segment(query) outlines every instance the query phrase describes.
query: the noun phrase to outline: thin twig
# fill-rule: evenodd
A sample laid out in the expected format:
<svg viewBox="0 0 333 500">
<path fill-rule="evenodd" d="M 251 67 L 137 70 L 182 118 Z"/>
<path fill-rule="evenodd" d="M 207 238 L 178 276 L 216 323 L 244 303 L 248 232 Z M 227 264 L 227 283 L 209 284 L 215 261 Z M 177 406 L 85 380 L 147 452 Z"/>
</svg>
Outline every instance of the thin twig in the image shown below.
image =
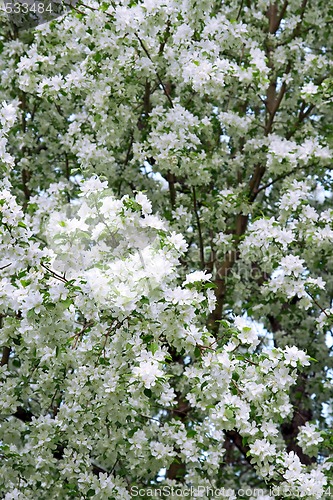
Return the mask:
<svg viewBox="0 0 333 500">
<path fill-rule="evenodd" d="M 174 108 L 173 102 L 157 70 L 155 68 L 155 72 L 159 82 L 163 89 L 164 93 L 166 96 L 168 100 L 171 107 Z M 135 35 L 139 42 L 143 50 L 150 61 L 154 64 L 152 59 L 148 51 L 143 42 L 137 33 L 135 33 Z"/>
<path fill-rule="evenodd" d="M 242 12 L 244 1 L 245 0 L 241 0 L 241 5 L 240 5 L 238 13 L 236 18 L 237 22 L 240 18 Z"/>
<path fill-rule="evenodd" d="M 6 265 L 1 267 L 0 270 L 6 269 L 8 267 L 12 265 L 12 263 L 10 263 Z"/>
<path fill-rule="evenodd" d="M 318 302 L 310 292 L 306 290 L 306 292 L 317 306 L 325 315 L 328 318 L 332 317 L 330 316 L 332 315 L 329 315 L 326 311 Z"/>
<path fill-rule="evenodd" d="M 65 283 L 68 283 L 68 281 L 65 277 L 65 275 L 63 276 L 60 275 L 51 269 L 46 266 L 42 263 L 41 262 L 41 266 L 54 276 L 56 278 Z"/>
</svg>

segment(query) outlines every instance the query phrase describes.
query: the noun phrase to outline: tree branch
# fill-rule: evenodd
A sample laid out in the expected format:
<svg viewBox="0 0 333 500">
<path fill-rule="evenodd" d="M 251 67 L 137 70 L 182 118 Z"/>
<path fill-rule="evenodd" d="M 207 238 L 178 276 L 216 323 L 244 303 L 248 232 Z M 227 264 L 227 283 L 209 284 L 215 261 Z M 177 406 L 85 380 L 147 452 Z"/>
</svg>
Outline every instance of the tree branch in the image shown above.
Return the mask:
<svg viewBox="0 0 333 500">
<path fill-rule="evenodd" d="M 194 185 L 192 189 L 193 193 L 193 202 L 195 215 L 197 224 L 199 240 L 200 256 L 201 266 L 203 270 L 205 267 L 204 249 L 202 233 L 201 226 L 200 218 L 199 216 L 197 203 L 196 192 Z"/>
<path fill-rule="evenodd" d="M 155 68 L 155 72 L 158 80 L 163 89 L 164 93 L 166 96 L 168 100 L 170 105 L 172 108 L 174 107 L 173 102 L 167 90 L 165 85 L 162 80 L 157 70 Z M 135 35 L 139 42 L 143 50 L 150 61 L 154 64 L 152 59 L 149 53 L 142 40 L 136 32 Z"/>
<path fill-rule="evenodd" d="M 5 346 L 3 348 L 2 358 L 1 359 L 0 366 L 4 366 L 9 364 L 8 363 L 11 351 L 11 347 Z"/>
</svg>

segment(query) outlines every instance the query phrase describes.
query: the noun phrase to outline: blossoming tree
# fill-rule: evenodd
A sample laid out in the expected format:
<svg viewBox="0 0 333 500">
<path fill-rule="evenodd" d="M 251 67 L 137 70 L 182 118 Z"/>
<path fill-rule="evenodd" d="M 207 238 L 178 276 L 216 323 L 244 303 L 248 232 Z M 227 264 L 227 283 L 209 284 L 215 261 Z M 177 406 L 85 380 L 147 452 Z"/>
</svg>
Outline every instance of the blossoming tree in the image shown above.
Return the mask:
<svg viewBox="0 0 333 500">
<path fill-rule="evenodd" d="M 200 498 L 211 498 L 209 491 L 219 489 L 221 498 L 250 498 L 247 492 L 260 487 L 263 498 L 329 498 L 333 439 L 329 432 L 332 415 L 332 375 L 331 339 L 333 285 L 332 166 L 332 6 L 322 0 L 226 0 L 222 2 L 201 0 L 89 0 L 77 3 L 66 15 L 29 30 L 19 30 L 3 14 L 0 32 L 0 162 L 1 168 L 0 203 L 1 241 L 0 330 L 1 359 L 0 490 L 4 499 L 131 499 L 134 486 L 151 498 L 154 486 L 207 488 Z"/>
</svg>

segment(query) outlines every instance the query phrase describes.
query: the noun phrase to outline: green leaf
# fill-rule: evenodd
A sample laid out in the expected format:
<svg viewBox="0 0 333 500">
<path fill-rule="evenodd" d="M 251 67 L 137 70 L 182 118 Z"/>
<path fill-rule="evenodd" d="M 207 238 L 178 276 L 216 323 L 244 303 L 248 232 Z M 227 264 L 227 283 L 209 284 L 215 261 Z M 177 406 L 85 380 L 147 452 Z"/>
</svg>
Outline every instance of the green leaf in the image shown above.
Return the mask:
<svg viewBox="0 0 333 500">
<path fill-rule="evenodd" d="M 224 413 L 226 418 L 229 419 L 230 419 L 234 418 L 234 414 L 233 410 L 227 408 Z"/>
<path fill-rule="evenodd" d="M 187 431 L 187 437 L 189 438 L 193 438 L 197 435 L 197 431 L 193 430 L 195 429 L 190 429 L 188 430 Z"/>
<path fill-rule="evenodd" d="M 67 308 L 71 305 L 73 304 L 73 300 L 71 298 L 67 298 L 63 300 L 62 299 L 61 304 L 65 306 L 65 308 Z"/>
<path fill-rule="evenodd" d="M 31 284 L 31 280 L 27 280 L 21 279 L 20 282 L 24 288 L 25 287 L 26 287 Z"/>
<path fill-rule="evenodd" d="M 149 345 L 149 351 L 152 352 L 153 355 L 158 351 L 159 347 L 158 343 L 154 342 Z"/>
<path fill-rule="evenodd" d="M 152 394 L 152 393 L 151 389 L 147 388 L 145 388 L 143 392 L 144 392 L 145 395 L 149 398 L 151 398 Z"/>
<path fill-rule="evenodd" d="M 142 338 L 144 343 L 145 342 L 147 344 L 148 344 L 154 339 L 153 335 L 149 334 L 145 335 Z"/>
<path fill-rule="evenodd" d="M 93 58 L 96 63 L 97 61 L 97 63 L 101 61 L 103 57 L 101 53 L 100 52 L 96 52 L 98 53 L 94 54 Z"/>
<path fill-rule="evenodd" d="M 201 351 L 199 347 L 195 347 L 194 353 L 197 358 L 200 358 L 201 356 Z"/>
</svg>

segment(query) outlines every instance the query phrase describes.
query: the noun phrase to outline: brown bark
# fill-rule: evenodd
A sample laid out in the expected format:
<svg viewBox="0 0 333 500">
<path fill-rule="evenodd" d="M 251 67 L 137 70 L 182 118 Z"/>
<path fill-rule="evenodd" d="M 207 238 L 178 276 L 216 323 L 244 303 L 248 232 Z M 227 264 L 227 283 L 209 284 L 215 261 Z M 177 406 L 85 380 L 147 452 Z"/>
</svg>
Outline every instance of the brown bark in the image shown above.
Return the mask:
<svg viewBox="0 0 333 500">
<path fill-rule="evenodd" d="M 1 360 L 0 365 L 1 366 L 7 365 L 9 360 L 11 349 L 10 347 L 6 346 L 4 346 Z"/>
<path fill-rule="evenodd" d="M 235 239 L 235 250 L 226 254 L 223 262 L 219 267 L 216 274 L 215 283 L 216 287 L 215 291 L 216 299 L 216 305 L 214 310 L 208 320 L 208 327 L 216 334 L 219 328 L 219 322 L 222 318 L 222 314 L 226 291 L 226 285 L 227 279 L 233 267 L 239 256 L 237 249 L 241 236 L 245 233 L 248 222 L 248 215 L 238 214 L 236 217 L 234 233 Z M 261 180 L 265 172 L 265 166 L 257 165 L 249 183 L 248 201 L 251 203 L 255 200 Z"/>
</svg>

